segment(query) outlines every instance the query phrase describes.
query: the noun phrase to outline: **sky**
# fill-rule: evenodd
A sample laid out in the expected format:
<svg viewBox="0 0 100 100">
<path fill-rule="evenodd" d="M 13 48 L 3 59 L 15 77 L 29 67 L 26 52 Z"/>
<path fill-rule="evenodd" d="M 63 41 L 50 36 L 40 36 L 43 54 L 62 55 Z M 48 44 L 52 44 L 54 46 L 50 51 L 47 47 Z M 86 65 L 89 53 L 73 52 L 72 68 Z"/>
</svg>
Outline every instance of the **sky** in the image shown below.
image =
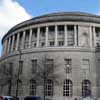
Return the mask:
<svg viewBox="0 0 100 100">
<path fill-rule="evenodd" d="M 1 42 L 2 38 L 7 32 L 10 29 L 15 25 L 19 23 L 32 18 L 38 16 L 45 14 L 56 12 L 63 12 L 61 11 L 66 12 L 77 11 L 90 13 L 100 15 L 100 0 L 0 0 L 0 55 L 1 57 L 2 47 Z"/>
</svg>

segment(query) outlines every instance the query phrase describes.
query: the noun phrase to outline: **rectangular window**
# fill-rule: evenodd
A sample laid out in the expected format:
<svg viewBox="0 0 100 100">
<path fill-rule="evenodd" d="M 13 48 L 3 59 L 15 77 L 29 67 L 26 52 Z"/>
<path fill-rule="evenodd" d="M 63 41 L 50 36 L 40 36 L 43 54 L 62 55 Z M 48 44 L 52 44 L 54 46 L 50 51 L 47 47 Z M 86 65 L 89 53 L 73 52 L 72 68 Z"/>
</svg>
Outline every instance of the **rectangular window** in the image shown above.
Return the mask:
<svg viewBox="0 0 100 100">
<path fill-rule="evenodd" d="M 54 73 L 54 63 L 53 59 L 47 59 L 47 63 L 46 61 L 48 71 L 52 73 L 53 71 Z"/>
<path fill-rule="evenodd" d="M 19 63 L 19 74 L 22 74 L 23 68 L 23 61 L 20 60 Z"/>
<path fill-rule="evenodd" d="M 37 33 L 34 33 L 34 37 L 36 38 L 37 37 Z"/>
<path fill-rule="evenodd" d="M 96 36 L 96 37 L 100 37 L 100 28 L 98 27 L 95 28 Z"/>
<path fill-rule="evenodd" d="M 37 28 L 34 28 L 32 31 L 33 37 L 35 37 L 36 39 L 37 35 Z"/>
<path fill-rule="evenodd" d="M 64 41 L 59 41 L 59 46 L 63 46 L 64 45 Z"/>
<path fill-rule="evenodd" d="M 64 25 L 59 25 L 58 28 L 58 34 L 60 35 L 64 35 Z"/>
<path fill-rule="evenodd" d="M 32 73 L 35 73 L 37 70 L 37 59 L 33 59 L 32 61 L 31 59 L 32 65 Z"/>
<path fill-rule="evenodd" d="M 74 44 L 74 32 L 70 32 L 69 30 L 67 39 L 68 45 L 69 46 L 73 46 Z"/>
<path fill-rule="evenodd" d="M 54 41 L 51 41 L 50 44 L 50 46 L 54 46 Z"/>
<path fill-rule="evenodd" d="M 67 28 L 68 31 L 74 31 L 74 25 L 68 25 Z"/>
<path fill-rule="evenodd" d="M 72 63 L 72 61 L 69 57 L 68 59 L 64 59 L 65 61 L 65 67 L 66 73 L 70 73 L 72 70 L 72 65 L 71 67 Z"/>
<path fill-rule="evenodd" d="M 2 65 L 3 70 L 2 68 L 3 71 L 2 71 L 5 75 L 7 71 L 6 65 L 5 61 Z M 4 65 L 4 63 L 5 63 L 5 64 Z"/>
<path fill-rule="evenodd" d="M 74 44 L 74 25 L 68 25 L 67 28 L 68 34 L 67 38 L 68 46 L 73 46 Z"/>
<path fill-rule="evenodd" d="M 13 63 L 9 63 L 9 74 L 12 75 L 13 73 Z"/>
<path fill-rule="evenodd" d="M 45 46 L 45 42 L 42 42 L 41 45 L 41 47 L 44 47 Z"/>
<path fill-rule="evenodd" d="M 40 29 L 40 33 L 42 37 L 46 37 L 45 36 L 46 27 L 41 27 Z"/>
<path fill-rule="evenodd" d="M 90 59 L 82 59 L 82 69 L 90 70 L 89 69 L 89 65 L 90 67 L 89 60 Z"/>
</svg>

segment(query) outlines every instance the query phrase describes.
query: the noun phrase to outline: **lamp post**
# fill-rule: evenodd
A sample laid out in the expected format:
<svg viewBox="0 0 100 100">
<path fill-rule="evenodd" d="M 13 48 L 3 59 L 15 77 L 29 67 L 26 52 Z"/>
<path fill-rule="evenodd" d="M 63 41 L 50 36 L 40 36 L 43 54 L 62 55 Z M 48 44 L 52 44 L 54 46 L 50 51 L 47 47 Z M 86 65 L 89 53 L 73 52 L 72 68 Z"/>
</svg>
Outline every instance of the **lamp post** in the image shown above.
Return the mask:
<svg viewBox="0 0 100 100">
<path fill-rule="evenodd" d="M 17 76 L 17 80 L 16 93 L 16 98 L 18 95 L 19 84 L 20 78 L 21 66 L 21 54 L 22 54 L 20 49 L 18 50 L 19 52 L 19 60 L 18 71 Z"/>
</svg>

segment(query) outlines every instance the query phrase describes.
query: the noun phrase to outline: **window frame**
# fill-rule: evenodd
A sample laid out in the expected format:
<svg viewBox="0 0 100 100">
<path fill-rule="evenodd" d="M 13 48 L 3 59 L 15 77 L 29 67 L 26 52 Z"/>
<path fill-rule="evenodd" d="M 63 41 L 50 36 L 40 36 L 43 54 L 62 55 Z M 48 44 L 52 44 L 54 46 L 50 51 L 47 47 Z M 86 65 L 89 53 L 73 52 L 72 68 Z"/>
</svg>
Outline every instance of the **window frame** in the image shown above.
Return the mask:
<svg viewBox="0 0 100 100">
<path fill-rule="evenodd" d="M 31 79 L 30 82 L 30 93 L 28 94 L 36 96 L 36 80 Z"/>
<path fill-rule="evenodd" d="M 45 83 L 46 83 L 45 86 L 45 96 L 53 96 L 53 81 L 51 79 L 47 79 Z"/>
<path fill-rule="evenodd" d="M 71 80 L 69 79 L 65 79 L 63 85 L 63 96 L 72 97 L 73 93 L 73 84 Z"/>
</svg>

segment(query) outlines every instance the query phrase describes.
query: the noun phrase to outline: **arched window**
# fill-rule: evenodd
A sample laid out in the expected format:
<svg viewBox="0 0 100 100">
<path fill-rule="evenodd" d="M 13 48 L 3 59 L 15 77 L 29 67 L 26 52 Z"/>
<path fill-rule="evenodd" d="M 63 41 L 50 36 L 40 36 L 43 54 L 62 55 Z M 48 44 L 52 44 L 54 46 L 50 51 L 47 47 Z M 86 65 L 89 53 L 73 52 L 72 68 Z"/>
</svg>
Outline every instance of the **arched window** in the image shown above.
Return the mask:
<svg viewBox="0 0 100 100">
<path fill-rule="evenodd" d="M 34 95 L 35 97 L 36 93 L 36 81 L 32 79 L 30 81 L 30 95 Z"/>
<path fill-rule="evenodd" d="M 72 96 L 72 90 L 73 84 L 72 86 L 72 81 L 68 79 L 67 78 L 64 82 L 63 89 L 63 96 Z"/>
<path fill-rule="evenodd" d="M 45 96 L 53 96 L 53 81 L 49 79 L 46 81 L 45 88 Z"/>
<path fill-rule="evenodd" d="M 91 82 L 89 80 L 85 79 L 84 81 L 83 79 L 82 86 L 82 96 L 85 97 L 92 95 L 91 94 Z"/>
</svg>

